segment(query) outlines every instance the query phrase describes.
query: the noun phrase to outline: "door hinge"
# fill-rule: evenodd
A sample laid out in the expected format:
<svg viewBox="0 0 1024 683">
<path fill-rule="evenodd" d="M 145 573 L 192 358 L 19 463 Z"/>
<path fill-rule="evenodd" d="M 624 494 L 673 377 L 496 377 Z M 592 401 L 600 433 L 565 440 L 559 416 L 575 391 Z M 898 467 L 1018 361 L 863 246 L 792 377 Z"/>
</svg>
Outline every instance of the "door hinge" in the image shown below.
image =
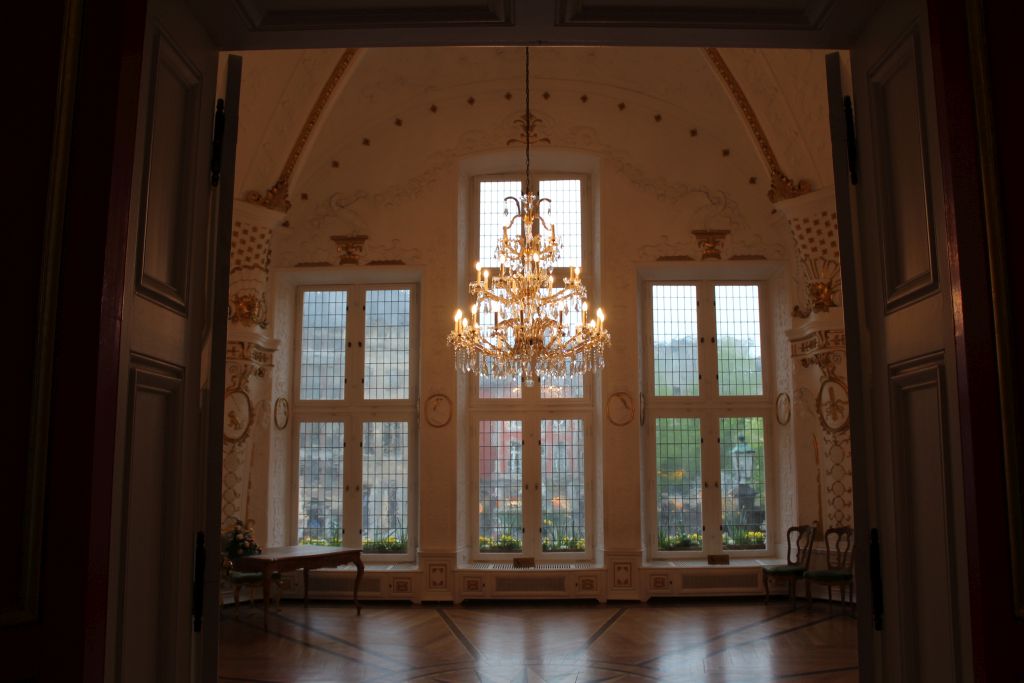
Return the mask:
<svg viewBox="0 0 1024 683">
<path fill-rule="evenodd" d="M 852 185 L 857 185 L 859 180 L 859 158 L 854 115 L 852 104 L 852 100 L 850 96 L 844 96 L 843 103 L 846 131 L 849 173 L 850 175 L 850 181 Z"/>
<path fill-rule="evenodd" d="M 204 597 L 204 577 L 206 561 L 205 536 L 204 531 L 198 531 L 195 536 L 192 596 L 192 626 L 193 632 L 200 633 L 202 628 Z"/>
<path fill-rule="evenodd" d="M 876 631 L 883 631 L 884 621 L 884 608 L 879 536 L 878 528 L 872 528 L 870 532 L 869 553 L 869 568 L 871 587 L 871 597 L 873 626 Z"/>
<path fill-rule="evenodd" d="M 216 187 L 219 185 L 221 171 L 223 150 L 223 138 L 225 123 L 225 103 L 223 99 L 217 99 L 216 108 L 214 119 L 213 134 L 211 145 L 210 174 L 211 186 Z"/>
</svg>

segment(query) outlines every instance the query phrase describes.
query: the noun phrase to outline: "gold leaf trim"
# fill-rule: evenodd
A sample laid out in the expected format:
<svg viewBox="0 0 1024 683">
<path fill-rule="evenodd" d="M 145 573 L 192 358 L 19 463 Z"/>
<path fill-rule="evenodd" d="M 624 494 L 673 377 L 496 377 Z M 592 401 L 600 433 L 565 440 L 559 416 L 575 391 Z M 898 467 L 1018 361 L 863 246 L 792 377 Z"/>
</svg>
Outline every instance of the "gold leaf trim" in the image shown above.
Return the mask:
<svg viewBox="0 0 1024 683">
<path fill-rule="evenodd" d="M 356 49 L 350 48 L 345 50 L 329 76 L 302 127 L 276 183 L 264 193 L 253 191 L 247 195 L 247 200 L 271 209 L 286 212 L 290 209 L 291 205 L 288 195 L 290 181 L 295 168 L 333 92 L 358 52 Z"/>
<path fill-rule="evenodd" d="M 769 200 L 773 203 L 803 195 L 811 191 L 811 183 L 805 179 L 795 182 L 784 174 L 776 156 L 754 110 L 741 87 L 717 48 L 706 48 L 705 52 L 710 62 L 722 79 L 741 112 L 757 143 L 761 155 L 769 170 L 771 178 L 771 188 L 768 193 Z"/>
</svg>

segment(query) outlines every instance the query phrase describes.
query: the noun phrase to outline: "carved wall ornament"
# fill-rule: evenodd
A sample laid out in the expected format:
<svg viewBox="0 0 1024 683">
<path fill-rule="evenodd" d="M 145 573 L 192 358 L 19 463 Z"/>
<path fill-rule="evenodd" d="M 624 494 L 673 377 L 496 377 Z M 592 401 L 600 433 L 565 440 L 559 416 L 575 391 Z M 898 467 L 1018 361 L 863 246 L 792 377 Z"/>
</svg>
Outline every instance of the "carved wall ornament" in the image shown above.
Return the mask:
<svg viewBox="0 0 1024 683">
<path fill-rule="evenodd" d="M 791 357 L 800 358 L 822 352 L 832 351 L 845 352 L 845 330 L 831 329 L 827 330 L 819 330 L 807 336 L 791 341 Z M 807 367 L 813 363 L 808 363 L 803 367 Z"/>
<path fill-rule="evenodd" d="M 228 317 L 230 322 L 250 326 L 257 326 L 265 329 L 268 325 L 267 311 L 268 311 L 265 292 L 259 292 L 253 289 L 244 289 L 232 294 L 229 301 Z"/>
<path fill-rule="evenodd" d="M 820 485 L 819 492 L 825 495 L 825 518 L 830 526 L 841 526 L 852 521 L 852 475 L 848 384 L 846 380 L 845 349 L 845 332 L 837 328 L 816 331 L 791 343 L 792 356 L 799 359 L 803 368 L 818 367 L 821 372 L 817 390 L 813 397 L 813 412 L 821 428 L 823 456 L 819 464 Z M 813 390 L 802 387 L 796 392 L 801 398 L 798 406 L 808 401 Z M 817 456 L 817 441 L 812 435 Z"/>
<path fill-rule="evenodd" d="M 537 131 L 537 125 L 543 123 L 544 120 L 529 112 L 527 112 L 514 119 L 514 123 L 521 128 L 518 137 L 508 139 L 505 145 L 509 146 L 519 144 L 525 145 L 528 139 L 531 145 L 536 144 L 551 144 L 550 138 L 541 136 Z"/>
<path fill-rule="evenodd" d="M 771 188 L 768 193 L 769 200 L 773 203 L 803 195 L 811 191 L 811 183 L 805 179 L 795 182 L 782 171 L 781 167 L 761 124 L 742 88 L 731 71 L 717 48 L 706 48 L 705 53 L 709 61 L 722 80 L 739 109 L 755 140 L 763 160 L 768 168 L 771 179 Z"/>
<path fill-rule="evenodd" d="M 608 418 L 610 423 L 616 426 L 625 426 L 631 423 L 635 416 L 635 406 L 631 395 L 627 392 L 615 392 L 608 397 L 605 407 Z"/>
<path fill-rule="evenodd" d="M 781 392 L 777 396 L 775 403 L 776 415 L 777 422 L 781 425 L 786 425 L 790 422 L 792 411 L 792 404 L 789 394 L 785 392 Z"/>
<path fill-rule="evenodd" d="M 223 440 L 228 444 L 244 442 L 248 435 L 253 422 L 253 407 L 251 399 L 245 391 L 238 389 L 232 389 L 225 394 Z"/>
<path fill-rule="evenodd" d="M 426 421 L 430 426 L 438 428 L 448 425 L 452 416 L 453 408 L 451 399 L 447 396 L 440 393 L 429 396 L 424 403 L 424 409 Z"/>
<path fill-rule="evenodd" d="M 329 238 L 335 243 L 338 256 L 338 261 L 339 265 L 343 265 L 358 264 L 363 254 L 368 235 L 362 234 L 351 234 L 347 235 L 334 235 Z"/>
<path fill-rule="evenodd" d="M 297 164 L 332 94 L 359 51 L 350 47 L 344 51 L 322 88 L 301 129 L 276 183 L 263 194 L 253 190 L 247 194 L 247 200 L 275 210 L 286 212 L 292 207 L 288 197 L 290 180 Z"/>
<path fill-rule="evenodd" d="M 725 237 L 729 235 L 731 231 L 727 230 L 693 230 L 692 233 L 695 237 L 697 241 L 697 247 L 701 254 L 701 260 L 715 259 L 720 260 L 722 256 L 721 253 L 724 243 Z"/>
<path fill-rule="evenodd" d="M 229 367 L 242 367 L 251 368 L 251 374 L 261 378 L 265 375 L 266 369 L 273 367 L 273 358 L 274 350 L 265 347 L 255 342 L 246 341 L 228 340 L 226 352 L 226 357 Z M 244 376 L 238 381 L 247 381 L 249 376 Z"/>
<path fill-rule="evenodd" d="M 278 397 L 274 404 L 274 424 L 277 429 L 283 429 L 288 425 L 290 414 L 290 409 L 288 400 L 284 397 Z"/>
<path fill-rule="evenodd" d="M 822 426 L 827 432 L 835 433 L 848 431 L 850 418 L 848 389 L 844 381 L 830 375 L 820 386 L 816 401 L 817 412 Z"/>
<path fill-rule="evenodd" d="M 230 273 L 233 274 L 248 270 L 254 270 L 267 275 L 270 269 L 271 253 L 271 231 L 269 227 L 254 225 L 236 221 L 232 232 L 231 259 Z"/>
<path fill-rule="evenodd" d="M 830 193 L 827 197 L 812 198 L 806 203 L 789 203 L 782 209 L 787 215 L 796 250 L 796 256 L 801 266 L 800 270 L 804 304 L 795 306 L 793 316 L 805 318 L 812 312 L 826 312 L 830 309 L 842 305 L 842 287 L 837 220 L 833 197 Z"/>
</svg>

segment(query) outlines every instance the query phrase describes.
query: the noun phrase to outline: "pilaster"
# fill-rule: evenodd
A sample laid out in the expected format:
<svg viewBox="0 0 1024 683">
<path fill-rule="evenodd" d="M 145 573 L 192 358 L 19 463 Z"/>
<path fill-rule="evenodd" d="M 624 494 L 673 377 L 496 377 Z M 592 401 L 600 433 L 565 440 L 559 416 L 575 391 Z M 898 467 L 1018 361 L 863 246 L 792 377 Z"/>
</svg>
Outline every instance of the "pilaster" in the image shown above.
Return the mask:
<svg viewBox="0 0 1024 683">
<path fill-rule="evenodd" d="M 229 279 L 229 293 L 222 484 L 222 524 L 226 526 L 232 518 L 254 521 L 259 539 L 265 543 L 267 526 L 268 446 L 273 421 L 271 401 L 271 376 L 278 340 L 272 338 L 269 321 L 268 294 L 272 231 L 283 223 L 284 214 L 247 202 L 235 201 Z"/>
</svg>

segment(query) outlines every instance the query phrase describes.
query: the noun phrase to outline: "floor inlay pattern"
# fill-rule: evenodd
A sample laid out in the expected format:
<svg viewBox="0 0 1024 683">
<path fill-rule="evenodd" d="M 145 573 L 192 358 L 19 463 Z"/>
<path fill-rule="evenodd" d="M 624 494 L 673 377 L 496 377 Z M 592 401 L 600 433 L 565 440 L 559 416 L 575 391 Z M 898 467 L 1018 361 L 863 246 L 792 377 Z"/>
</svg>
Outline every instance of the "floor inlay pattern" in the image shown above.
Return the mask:
<svg viewBox="0 0 1024 683">
<path fill-rule="evenodd" d="M 470 603 L 458 606 L 366 605 L 358 618 L 348 603 L 284 604 L 281 612 L 272 612 L 268 632 L 262 629 L 262 610 L 246 607 L 225 609 L 220 624 L 220 681 L 260 683 L 351 681 L 389 683 L 397 681 L 563 683 L 610 681 L 695 681 L 702 682 L 819 681 L 823 683 L 844 683 L 857 681 L 856 621 L 817 603 L 812 610 L 776 601 L 768 605 L 752 601 L 673 601 L 622 606 L 584 603 Z"/>
</svg>

